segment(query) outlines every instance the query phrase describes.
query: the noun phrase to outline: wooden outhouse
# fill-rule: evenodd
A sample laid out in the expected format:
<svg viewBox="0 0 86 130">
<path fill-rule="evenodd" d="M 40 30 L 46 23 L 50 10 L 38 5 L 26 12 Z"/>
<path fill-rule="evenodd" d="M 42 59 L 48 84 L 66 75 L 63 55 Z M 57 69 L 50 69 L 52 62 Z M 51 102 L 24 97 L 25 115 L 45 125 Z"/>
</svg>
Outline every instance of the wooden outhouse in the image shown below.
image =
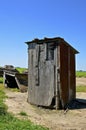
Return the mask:
<svg viewBox="0 0 86 130">
<path fill-rule="evenodd" d="M 55 37 L 57 38 L 46 38 L 39 40 L 40 39 L 35 39 L 31 41 L 26 42 L 28 46 L 28 59 L 29 63 L 28 64 L 29 68 L 28 79 L 28 102 L 32 104 L 34 104 L 38 106 L 42 106 L 49 107 L 54 106 L 56 109 L 63 108 L 72 100 L 76 98 L 76 88 L 75 69 L 75 54 L 79 52 L 70 45 L 63 39 L 59 37 Z"/>
</svg>

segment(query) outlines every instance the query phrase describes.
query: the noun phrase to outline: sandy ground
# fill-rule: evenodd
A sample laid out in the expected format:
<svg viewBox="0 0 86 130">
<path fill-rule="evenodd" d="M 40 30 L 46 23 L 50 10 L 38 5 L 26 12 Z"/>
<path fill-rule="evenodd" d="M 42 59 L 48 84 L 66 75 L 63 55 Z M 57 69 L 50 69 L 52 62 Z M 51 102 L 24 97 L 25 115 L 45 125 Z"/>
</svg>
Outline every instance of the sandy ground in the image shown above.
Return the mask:
<svg viewBox="0 0 86 130">
<path fill-rule="evenodd" d="M 86 78 L 76 78 L 76 86 L 83 85 L 85 85 L 86 87 Z"/>
<path fill-rule="evenodd" d="M 75 108 L 71 110 L 69 110 L 66 112 L 63 110 L 52 110 L 40 108 L 29 104 L 28 102 L 27 104 L 27 93 L 15 92 L 13 92 L 8 89 L 5 90 L 7 97 L 8 95 L 8 97 L 5 102 L 6 103 L 8 107 L 8 111 L 13 113 L 16 116 L 20 118 L 22 118 L 29 119 L 36 124 L 40 124 L 41 125 L 47 127 L 51 130 L 86 130 L 86 104 L 85 106 L 86 102 L 86 93 L 77 93 L 77 98 L 81 99 L 85 104 L 77 108 Z M 76 79 L 78 85 L 82 84 L 82 82 L 85 86 L 86 84 L 86 77 L 85 79 L 81 78 L 82 79 Z M 22 111 L 27 113 L 28 116 L 23 117 L 19 115 L 20 111 L 21 113 Z"/>
</svg>

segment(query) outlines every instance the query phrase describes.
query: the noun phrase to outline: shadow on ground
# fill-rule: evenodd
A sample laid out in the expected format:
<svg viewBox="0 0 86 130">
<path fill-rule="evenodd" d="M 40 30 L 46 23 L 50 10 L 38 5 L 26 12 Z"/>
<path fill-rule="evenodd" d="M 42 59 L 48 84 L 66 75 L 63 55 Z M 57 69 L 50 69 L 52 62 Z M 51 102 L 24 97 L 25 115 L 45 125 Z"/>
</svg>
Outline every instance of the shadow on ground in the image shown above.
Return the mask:
<svg viewBox="0 0 86 130">
<path fill-rule="evenodd" d="M 68 104 L 65 106 L 65 109 L 86 109 L 86 99 L 82 99 L 76 98 L 78 99 L 73 100 Z"/>
</svg>

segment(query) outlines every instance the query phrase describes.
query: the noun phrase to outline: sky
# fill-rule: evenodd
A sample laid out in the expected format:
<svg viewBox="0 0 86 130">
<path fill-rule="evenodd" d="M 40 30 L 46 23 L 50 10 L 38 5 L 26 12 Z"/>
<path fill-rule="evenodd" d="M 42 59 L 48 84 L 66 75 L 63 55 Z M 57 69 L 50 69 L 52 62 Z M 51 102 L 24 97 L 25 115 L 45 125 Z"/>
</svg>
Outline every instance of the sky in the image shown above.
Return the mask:
<svg viewBox="0 0 86 130">
<path fill-rule="evenodd" d="M 76 70 L 85 70 L 86 72 L 86 62 L 85 58 L 86 54 L 86 0 L 0 0 L 0 66 L 9 65 L 13 65 L 16 67 L 28 67 L 28 47 L 25 43 L 26 41 L 30 41 L 36 38 L 43 39 L 41 38 L 47 37 L 51 38 L 56 37 L 60 37 L 67 41 L 72 46 L 81 53 L 76 55 Z"/>
</svg>

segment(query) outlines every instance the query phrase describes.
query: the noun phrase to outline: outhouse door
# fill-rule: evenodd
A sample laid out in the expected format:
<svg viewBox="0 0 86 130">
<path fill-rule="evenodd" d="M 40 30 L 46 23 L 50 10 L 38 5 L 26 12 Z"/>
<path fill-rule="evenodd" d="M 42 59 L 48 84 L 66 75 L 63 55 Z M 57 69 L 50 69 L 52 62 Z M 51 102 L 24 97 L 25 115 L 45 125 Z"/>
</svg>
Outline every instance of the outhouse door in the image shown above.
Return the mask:
<svg viewBox="0 0 86 130">
<path fill-rule="evenodd" d="M 29 86 L 28 93 L 29 91 L 28 101 L 33 104 L 41 106 L 50 106 L 52 102 L 52 100 L 54 96 L 54 64 L 52 60 L 50 60 L 46 59 L 46 44 L 42 45 L 41 45 L 38 44 L 33 47 L 29 49 Z"/>
</svg>

